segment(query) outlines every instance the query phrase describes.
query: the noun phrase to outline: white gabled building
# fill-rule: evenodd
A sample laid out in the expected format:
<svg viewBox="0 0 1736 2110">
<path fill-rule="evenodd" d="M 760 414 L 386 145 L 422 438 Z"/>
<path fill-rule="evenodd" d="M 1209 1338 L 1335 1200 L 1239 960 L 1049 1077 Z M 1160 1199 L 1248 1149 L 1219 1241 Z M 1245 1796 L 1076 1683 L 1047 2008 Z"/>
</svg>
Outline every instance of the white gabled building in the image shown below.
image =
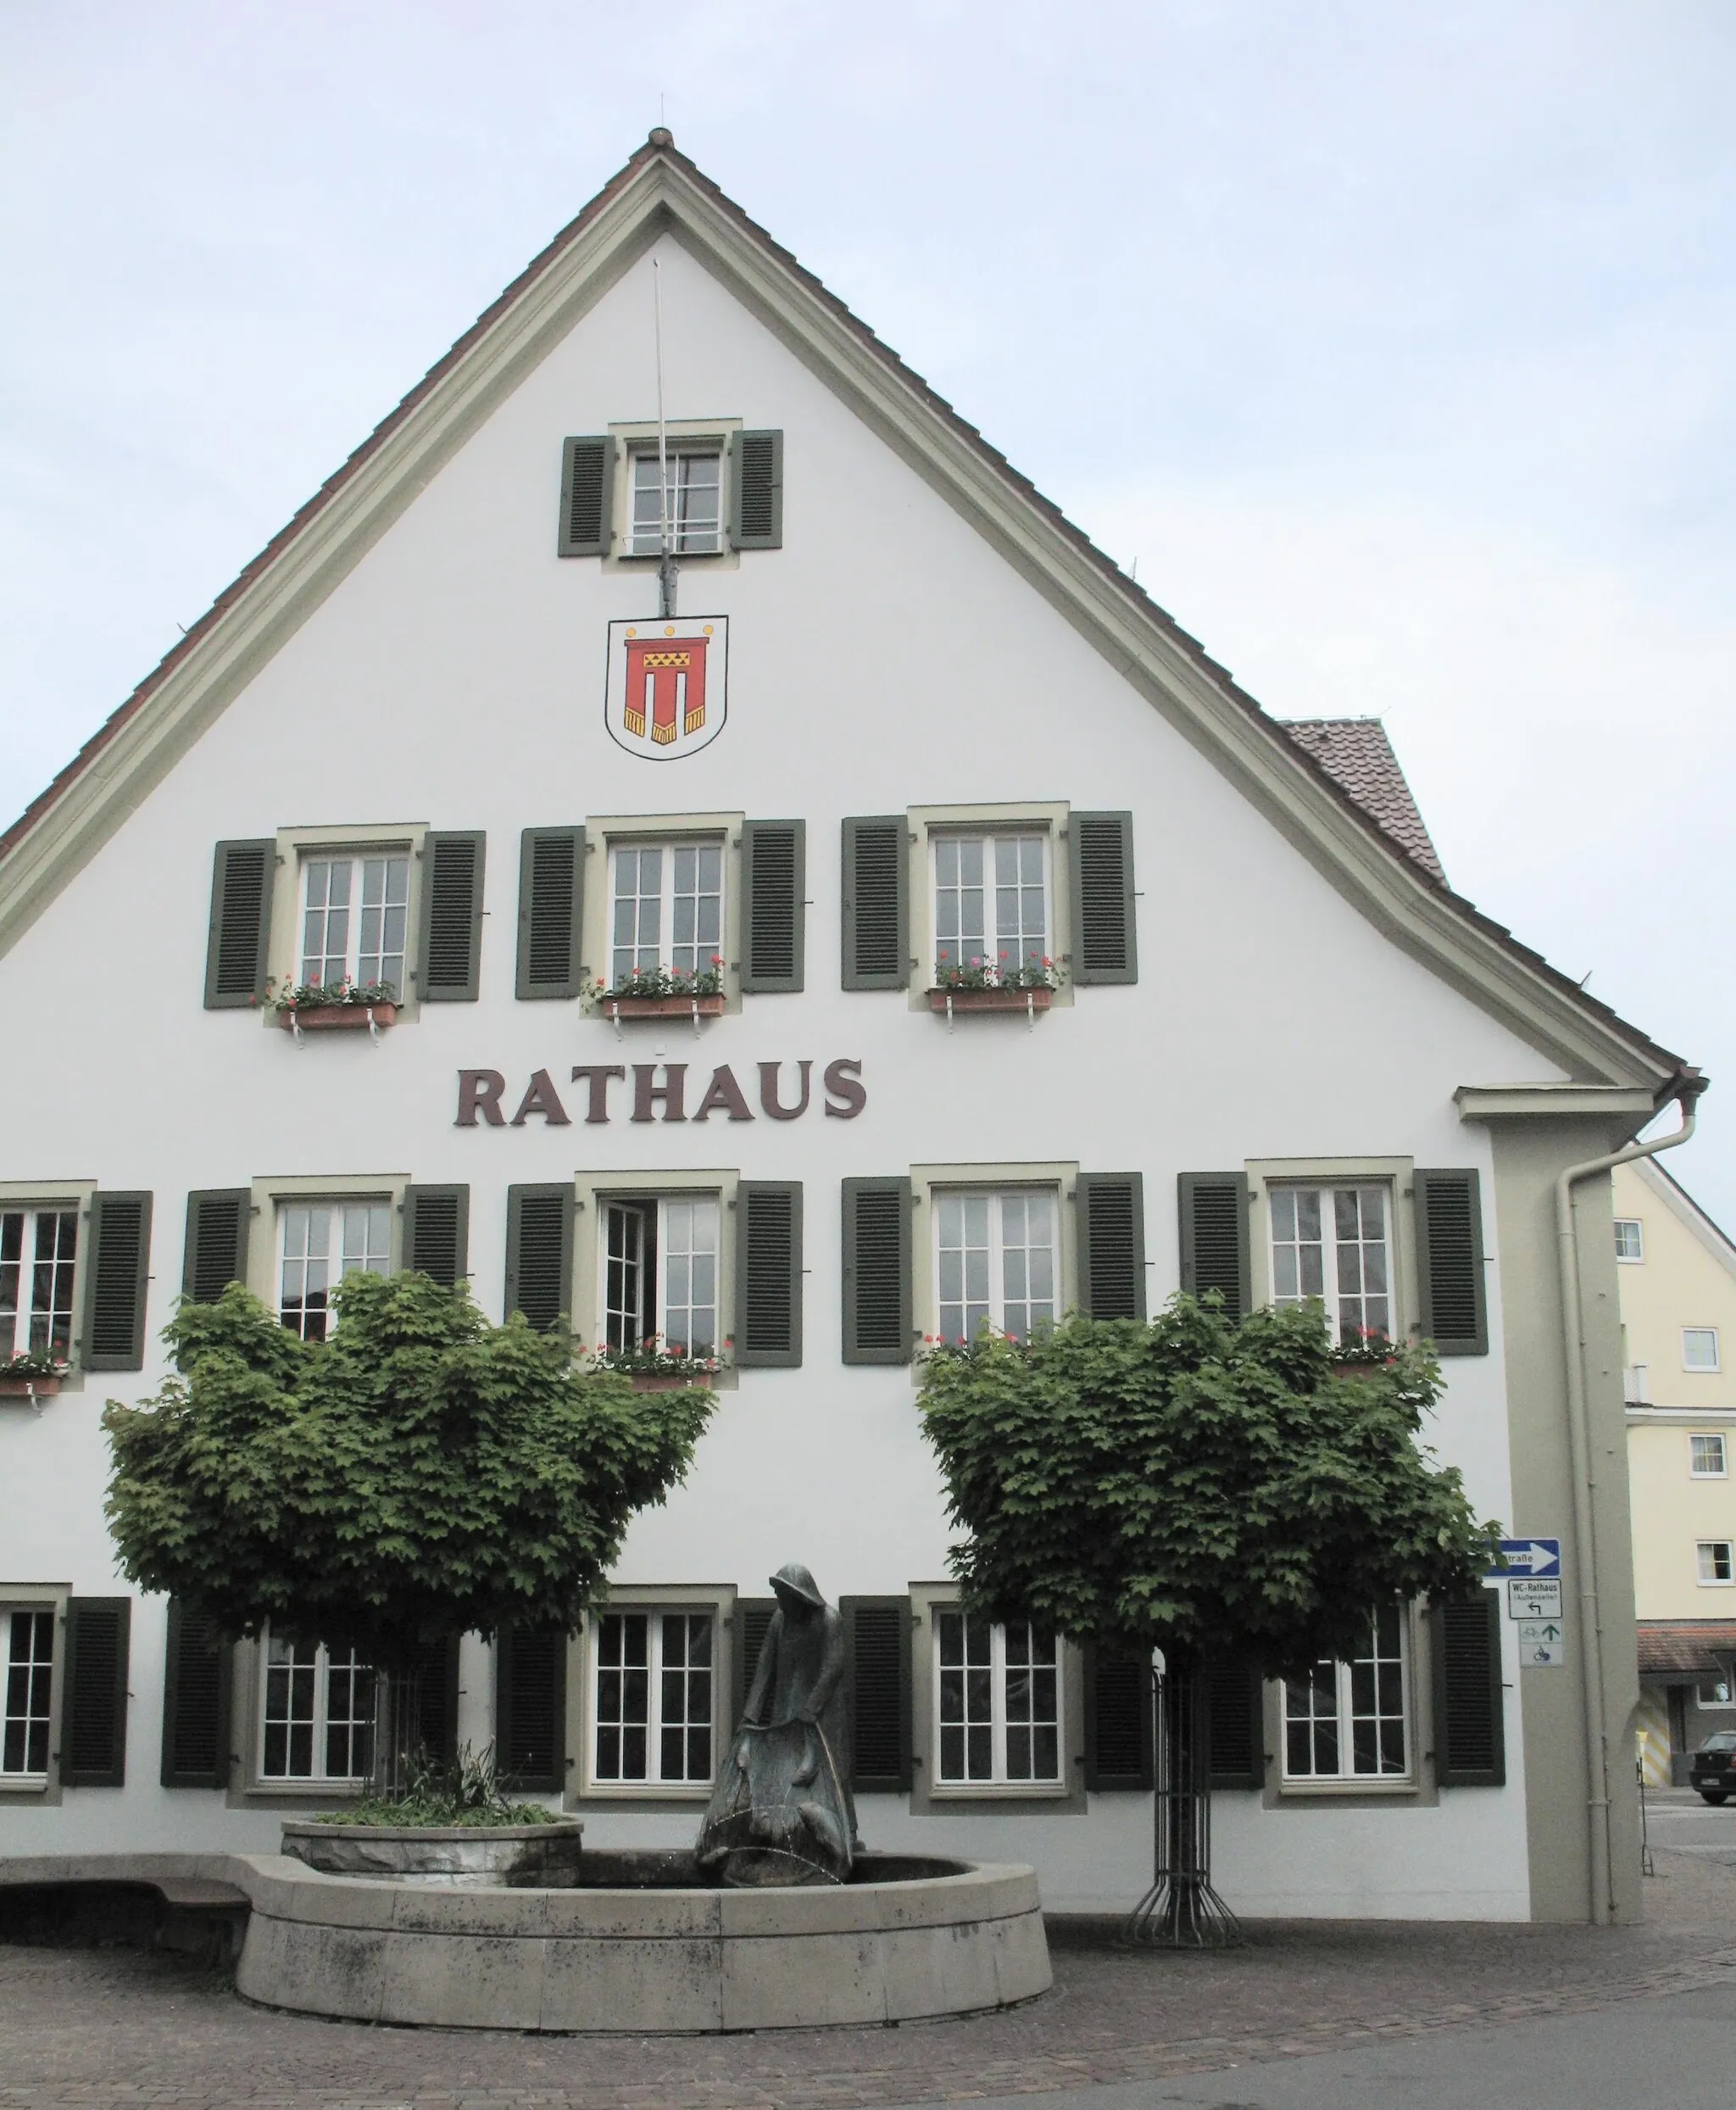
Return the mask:
<svg viewBox="0 0 1736 2110">
<path fill-rule="evenodd" d="M 345 1266 L 464 1273 L 487 1311 L 734 1345 L 690 1483 L 634 1526 L 609 1619 L 581 1637 L 465 1637 L 426 1679 L 431 1735 L 488 1741 L 609 1843 L 690 1837 L 774 1568 L 804 1559 L 850 1623 L 858 1802 L 870 1842 L 1033 1862 L 1054 1908 L 1127 1904 L 1149 1853 L 1149 1766 L 1128 1669 L 1022 1633 L 967 1634 L 949 1607 L 942 1493 L 918 1426 L 913 1343 L 1065 1310 L 1144 1313 L 1183 1284 L 1251 1302 L 1317 1285 L 1339 1315 L 1436 1339 L 1450 1377 L 1437 1436 L 1482 1512 L 1565 1543 L 1566 1663 L 1524 1667 L 1502 1602 L 1371 1620 L 1370 1661 L 1289 1696 L 1223 1668 L 1216 1706 L 1218 1885 L 1244 1912 L 1563 1918 L 1639 1911 L 1629 1719 L 1637 1695 L 1608 1181 L 1579 1189 L 1589 1438 L 1605 1461 L 1577 1534 L 1553 1186 L 1562 1168 L 1616 1148 L 1698 1078 L 1449 891 L 1377 726 L 1282 727 L 658 132 L 423 380 L 0 842 L 0 1352 L 53 1338 L 72 1357 L 58 1395 L 0 1399 L 0 1650 L 7 1662 L 0 1853 L 274 1842 L 278 1818 L 359 1768 L 360 1703 L 343 1666 L 242 1645 L 220 1659 L 164 1601 L 126 1594 L 104 1524 L 102 1401 L 153 1390 L 174 1298 L 240 1276 L 306 1330 Z M 280 1030 L 264 989 L 348 977 L 391 983 L 402 1001 L 376 1031 Z M 935 997 L 938 964 L 979 954 L 1060 960 L 1060 986 L 996 1011 Z M 717 954 L 720 999 L 619 1020 L 581 990 L 637 967 L 706 971 Z M 679 612 L 660 615 L 653 266 L 660 278 Z M 1585 1602 L 1602 1627 L 1587 1678 Z"/>
</svg>

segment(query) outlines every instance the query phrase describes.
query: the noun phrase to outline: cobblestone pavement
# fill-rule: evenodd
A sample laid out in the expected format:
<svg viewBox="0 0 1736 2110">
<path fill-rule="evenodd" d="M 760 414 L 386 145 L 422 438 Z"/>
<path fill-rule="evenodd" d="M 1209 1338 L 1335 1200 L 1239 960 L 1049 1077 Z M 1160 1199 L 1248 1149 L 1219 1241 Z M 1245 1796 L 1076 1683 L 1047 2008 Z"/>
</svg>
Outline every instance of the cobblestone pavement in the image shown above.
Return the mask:
<svg viewBox="0 0 1736 2110">
<path fill-rule="evenodd" d="M 1247 1950 L 1215 1958 L 1122 1954 L 1091 1923 L 1060 1924 L 1054 1936 L 1056 1985 L 1051 1995 L 1009 2013 L 899 2029 L 770 2033 L 709 2039 L 559 2038 L 375 2028 L 273 2014 L 243 2004 L 223 1980 L 167 1955 L 136 1951 L 0 1946 L 0 2110 L 146 2105 L 159 2110 L 815 2110 L 1009 2096 L 1105 2082 L 1142 2081 L 1478 2025 L 1605 2008 L 1625 2000 L 1736 1984 L 1736 1870 L 1707 1857 L 1661 1851 L 1646 1888 L 1649 1923 L 1631 1929 L 1294 1922 L 1258 1926 Z"/>
</svg>

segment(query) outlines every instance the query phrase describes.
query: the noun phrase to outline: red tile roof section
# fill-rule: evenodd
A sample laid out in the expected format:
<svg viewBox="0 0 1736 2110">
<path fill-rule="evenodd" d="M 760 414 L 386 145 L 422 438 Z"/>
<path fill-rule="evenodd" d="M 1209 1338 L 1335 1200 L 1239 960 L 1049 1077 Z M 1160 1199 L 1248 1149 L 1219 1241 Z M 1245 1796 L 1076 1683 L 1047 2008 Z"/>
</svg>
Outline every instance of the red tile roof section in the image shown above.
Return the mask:
<svg viewBox="0 0 1736 2110">
<path fill-rule="evenodd" d="M 1705 1621 L 1679 1623 L 1639 1622 L 1637 1628 L 1640 1676 L 1710 1677 L 1719 1673 L 1722 1667 L 1709 1651 L 1714 1649 L 1736 1653 L 1736 1623 Z"/>
<path fill-rule="evenodd" d="M 1356 804 L 1434 880 L 1444 882 L 1445 876 L 1421 814 L 1380 719 L 1360 718 L 1281 721 L 1290 738 L 1311 756 Z"/>
<path fill-rule="evenodd" d="M 648 162 L 660 155 L 676 167 L 872 352 L 899 381 L 943 417 L 1018 493 L 1256 723 L 1277 736 L 1286 730 L 1115 562 L 846 306 L 659 132 L 651 138 L 510 284 L 246 568 L 0 838 L 0 860 L 7 855 L 252 583 L 313 520 L 505 310 L 535 281 Z M 1650 1060 L 1691 1078 L 1699 1073 L 1655 1043 L 1441 882 L 1441 893 L 1472 925 L 1641 1049 Z M 1417 863 L 1307 748 L 1290 738 L 1286 743 L 1383 847 L 1415 871 Z"/>
</svg>

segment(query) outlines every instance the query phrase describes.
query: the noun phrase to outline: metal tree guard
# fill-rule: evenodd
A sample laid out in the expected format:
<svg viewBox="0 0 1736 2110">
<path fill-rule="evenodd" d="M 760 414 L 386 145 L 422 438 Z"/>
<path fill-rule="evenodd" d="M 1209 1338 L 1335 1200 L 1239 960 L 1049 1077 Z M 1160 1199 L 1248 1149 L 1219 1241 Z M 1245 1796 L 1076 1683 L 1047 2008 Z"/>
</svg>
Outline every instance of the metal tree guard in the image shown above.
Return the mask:
<svg viewBox="0 0 1736 2110">
<path fill-rule="evenodd" d="M 1180 1950 L 1213 1950 L 1240 1946 L 1244 1939 L 1240 1923 L 1210 1885 L 1210 1713 L 1206 1679 L 1197 1667 L 1172 1674 L 1153 1667 L 1152 1699 L 1155 1712 L 1154 1881 L 1126 1923 L 1122 1939 L 1129 1944 Z"/>
</svg>

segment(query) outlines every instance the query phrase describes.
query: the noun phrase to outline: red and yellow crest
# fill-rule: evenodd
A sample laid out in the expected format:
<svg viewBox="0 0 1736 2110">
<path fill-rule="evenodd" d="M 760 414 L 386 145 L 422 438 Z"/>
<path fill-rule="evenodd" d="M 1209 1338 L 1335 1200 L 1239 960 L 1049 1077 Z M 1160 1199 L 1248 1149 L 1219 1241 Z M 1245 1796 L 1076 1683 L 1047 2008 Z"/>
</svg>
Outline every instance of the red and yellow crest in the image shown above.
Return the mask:
<svg viewBox="0 0 1736 2110">
<path fill-rule="evenodd" d="M 614 621 L 609 624 L 605 715 L 609 733 L 621 746 L 649 760 L 665 760 L 693 753 L 715 738 L 726 720 L 727 697 L 727 617 L 706 617 Z"/>
</svg>

